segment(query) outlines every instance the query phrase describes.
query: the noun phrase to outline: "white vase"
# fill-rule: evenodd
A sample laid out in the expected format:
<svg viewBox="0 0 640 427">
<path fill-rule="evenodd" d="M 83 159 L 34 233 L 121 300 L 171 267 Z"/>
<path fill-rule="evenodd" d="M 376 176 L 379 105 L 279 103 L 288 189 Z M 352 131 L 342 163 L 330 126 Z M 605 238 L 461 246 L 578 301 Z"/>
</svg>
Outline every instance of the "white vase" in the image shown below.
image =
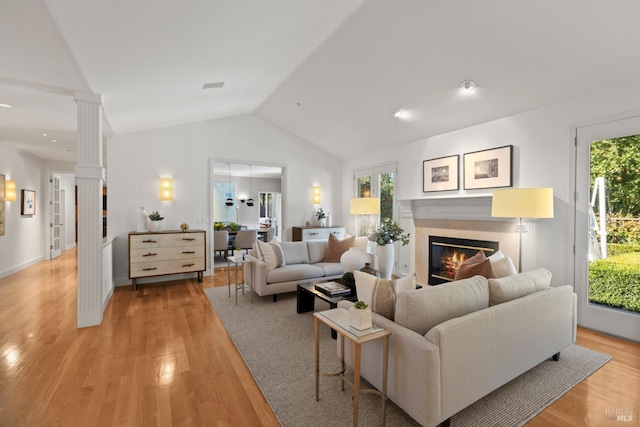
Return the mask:
<svg viewBox="0 0 640 427">
<path fill-rule="evenodd" d="M 370 257 L 365 251 L 360 248 L 352 247 L 341 255 L 340 262 L 344 273 L 351 272 L 355 270 L 359 270 L 364 267 L 366 262 L 371 262 Z"/>
<path fill-rule="evenodd" d="M 326 227 L 326 218 L 322 218 L 318 220 L 318 225 L 321 227 Z"/>
<path fill-rule="evenodd" d="M 156 232 L 160 230 L 161 221 L 149 221 L 149 231 L 152 232 Z"/>
<path fill-rule="evenodd" d="M 359 330 L 363 330 L 368 329 L 372 327 L 372 316 L 370 308 L 358 309 L 354 307 L 349 307 L 349 325 Z"/>
<path fill-rule="evenodd" d="M 148 214 L 145 210 L 144 207 L 140 207 L 140 211 L 137 215 L 137 222 L 136 231 L 139 232 L 147 232 L 148 230 L 148 224 L 147 226 L 148 218 Z"/>
<path fill-rule="evenodd" d="M 384 279 L 391 279 L 391 275 L 393 270 L 394 260 L 394 244 L 387 244 L 385 245 L 377 245 L 376 249 L 376 253 L 378 265 L 378 269 L 380 272 L 380 277 Z"/>
</svg>

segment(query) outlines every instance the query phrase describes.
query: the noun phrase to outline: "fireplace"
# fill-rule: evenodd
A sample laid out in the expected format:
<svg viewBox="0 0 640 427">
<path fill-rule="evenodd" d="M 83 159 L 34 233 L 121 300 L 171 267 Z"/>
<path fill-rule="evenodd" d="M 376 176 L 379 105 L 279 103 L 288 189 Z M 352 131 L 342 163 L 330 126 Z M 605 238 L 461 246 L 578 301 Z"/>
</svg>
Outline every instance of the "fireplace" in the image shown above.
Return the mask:
<svg viewBox="0 0 640 427">
<path fill-rule="evenodd" d="M 435 285 L 453 281 L 460 264 L 480 251 L 484 252 L 487 257 L 498 251 L 500 242 L 447 237 L 429 236 L 428 285 Z"/>
</svg>

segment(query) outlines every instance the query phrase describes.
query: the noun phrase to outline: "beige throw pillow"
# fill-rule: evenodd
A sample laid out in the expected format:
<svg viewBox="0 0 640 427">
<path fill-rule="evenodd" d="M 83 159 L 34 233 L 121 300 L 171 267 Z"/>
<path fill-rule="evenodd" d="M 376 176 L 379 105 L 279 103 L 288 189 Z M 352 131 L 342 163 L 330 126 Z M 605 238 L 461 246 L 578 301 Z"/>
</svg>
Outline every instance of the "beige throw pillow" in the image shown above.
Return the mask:
<svg viewBox="0 0 640 427">
<path fill-rule="evenodd" d="M 501 258 L 494 260 L 490 257 L 491 265 L 495 273 L 497 278 L 500 278 L 512 275 L 517 274 L 517 271 L 510 257 L 505 255 Z"/>
<path fill-rule="evenodd" d="M 286 265 L 282 248 L 280 245 L 279 241 L 275 240 L 272 240 L 272 241 L 268 243 L 272 248 L 275 256 L 276 258 L 276 267 L 280 267 Z"/>
<path fill-rule="evenodd" d="M 258 240 L 256 246 L 256 252 L 257 258 L 265 262 L 268 271 L 269 271 L 277 267 L 277 259 L 272 246 L 271 245 L 260 240 Z"/>
<path fill-rule="evenodd" d="M 364 302 L 370 307 L 372 311 L 381 315 L 391 320 L 395 319 L 395 310 L 397 294 L 406 291 L 411 290 L 416 288 L 416 278 L 415 274 L 402 278 L 394 280 L 389 280 L 378 278 L 375 276 L 357 270 L 353 272 L 356 284 L 356 292 L 359 300 Z"/>
<path fill-rule="evenodd" d="M 490 298 L 489 302 L 491 306 L 510 301 L 530 294 L 548 288 L 550 285 L 552 275 L 550 271 L 544 268 L 540 268 L 529 272 L 512 275 L 503 278 L 489 279 L 488 283 L 489 285 Z"/>
<path fill-rule="evenodd" d="M 330 234 L 329 237 L 327 249 L 325 257 L 323 262 L 340 262 L 341 255 L 352 247 L 355 241 L 355 237 L 353 236 L 346 239 L 340 240 L 332 234 Z"/>
</svg>

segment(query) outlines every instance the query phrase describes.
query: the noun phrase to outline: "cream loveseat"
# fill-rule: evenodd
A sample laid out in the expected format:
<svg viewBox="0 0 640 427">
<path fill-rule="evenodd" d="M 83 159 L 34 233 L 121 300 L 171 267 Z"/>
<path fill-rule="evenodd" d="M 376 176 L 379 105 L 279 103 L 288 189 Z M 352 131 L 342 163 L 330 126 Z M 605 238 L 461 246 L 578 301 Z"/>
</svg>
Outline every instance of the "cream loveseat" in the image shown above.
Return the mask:
<svg viewBox="0 0 640 427">
<path fill-rule="evenodd" d="M 274 241 L 267 243 L 257 241 L 247 258 L 248 262 L 243 265 L 244 282 L 250 285 L 254 292 L 260 296 L 272 295 L 275 302 L 278 294 L 296 291 L 298 284 L 320 281 L 340 280 L 344 272 L 340 260 L 342 254 L 352 247 L 357 247 L 365 251 L 367 243 L 367 237 L 345 237 L 342 241 L 330 234 L 328 241 L 316 241 L 282 242 Z"/>
<path fill-rule="evenodd" d="M 557 360 L 561 351 L 576 341 L 576 297 L 571 286 L 550 287 L 551 273 L 545 268 L 497 279 L 488 279 L 478 276 L 442 285 L 396 293 L 394 321 L 373 312 L 373 322 L 391 332 L 389 348 L 388 397 L 408 414 L 423 426 L 447 425 L 452 416 L 494 390 L 551 357 Z M 382 386 L 382 339 L 363 344 L 361 372 L 363 377 L 379 390 Z M 356 286 L 359 298 L 369 298 L 374 290 L 368 285 L 363 291 L 362 277 L 356 273 Z M 352 364 L 353 346 L 348 342 L 345 347 L 346 364 Z M 347 309 L 352 303 L 344 301 L 338 305 Z"/>
</svg>

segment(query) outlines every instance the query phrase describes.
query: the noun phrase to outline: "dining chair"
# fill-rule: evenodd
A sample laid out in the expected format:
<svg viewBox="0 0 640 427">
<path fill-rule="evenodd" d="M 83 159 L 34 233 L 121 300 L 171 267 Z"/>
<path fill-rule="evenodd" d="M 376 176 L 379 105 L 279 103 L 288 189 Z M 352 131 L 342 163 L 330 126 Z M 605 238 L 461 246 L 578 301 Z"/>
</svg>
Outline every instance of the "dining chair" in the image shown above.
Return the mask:
<svg viewBox="0 0 640 427">
<path fill-rule="evenodd" d="M 275 231 L 276 231 L 275 227 L 271 227 L 267 229 L 267 232 L 265 238 L 265 242 L 269 242 L 274 239 L 275 235 Z"/>
<path fill-rule="evenodd" d="M 225 229 L 221 231 L 214 231 L 214 253 L 219 252 L 224 256 L 228 256 L 229 248 L 229 233 Z"/>
<path fill-rule="evenodd" d="M 234 249 L 239 250 L 244 249 L 246 254 L 248 251 L 248 249 L 251 249 L 253 245 L 257 240 L 258 230 L 254 229 L 249 230 L 239 230 L 236 235 L 234 243 Z"/>
</svg>

